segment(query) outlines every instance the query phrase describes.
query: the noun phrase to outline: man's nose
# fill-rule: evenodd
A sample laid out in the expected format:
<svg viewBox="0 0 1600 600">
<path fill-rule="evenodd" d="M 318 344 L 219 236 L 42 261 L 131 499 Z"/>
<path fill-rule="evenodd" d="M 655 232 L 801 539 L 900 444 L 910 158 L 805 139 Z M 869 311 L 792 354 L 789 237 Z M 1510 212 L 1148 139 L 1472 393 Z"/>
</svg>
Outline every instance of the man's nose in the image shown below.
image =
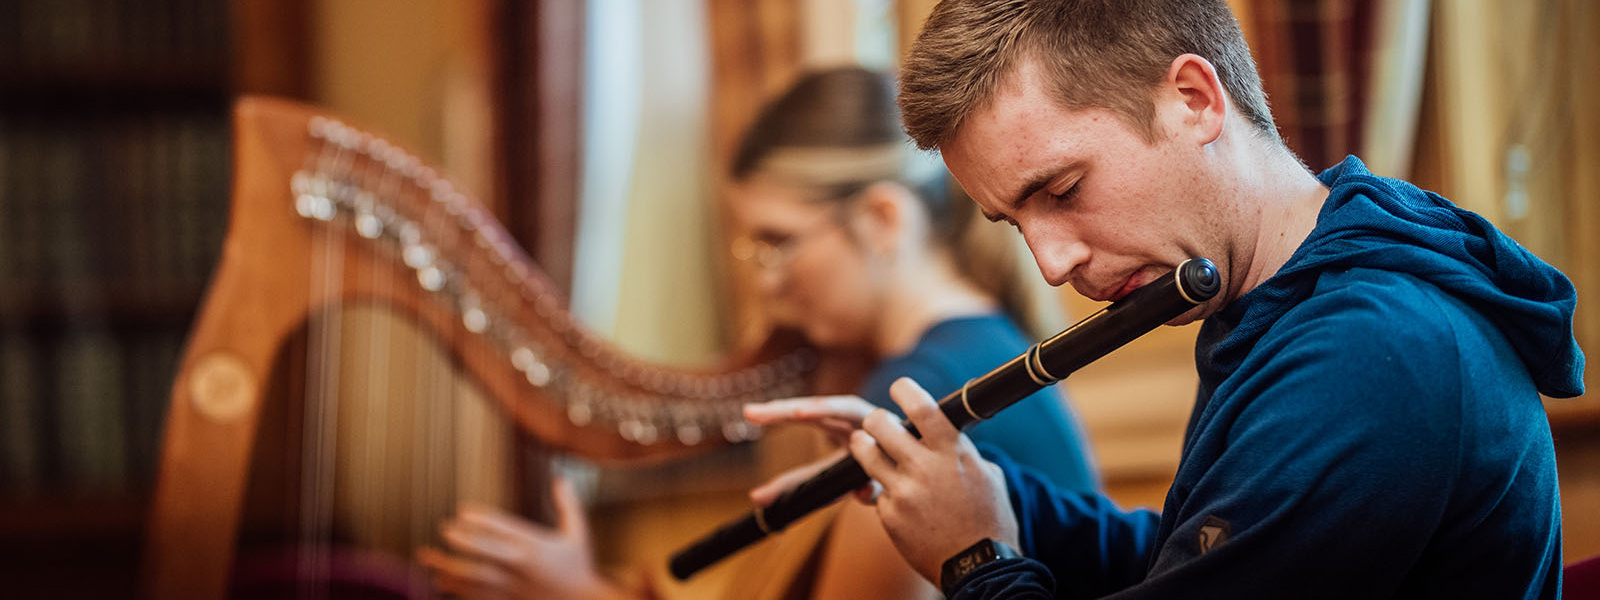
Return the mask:
<svg viewBox="0 0 1600 600">
<path fill-rule="evenodd" d="M 1059 229 L 1046 231 L 1024 232 L 1024 237 L 1046 282 L 1052 286 L 1060 286 L 1069 282 L 1071 274 L 1077 267 L 1088 259 L 1089 253 L 1088 247 L 1075 237 Z"/>
</svg>

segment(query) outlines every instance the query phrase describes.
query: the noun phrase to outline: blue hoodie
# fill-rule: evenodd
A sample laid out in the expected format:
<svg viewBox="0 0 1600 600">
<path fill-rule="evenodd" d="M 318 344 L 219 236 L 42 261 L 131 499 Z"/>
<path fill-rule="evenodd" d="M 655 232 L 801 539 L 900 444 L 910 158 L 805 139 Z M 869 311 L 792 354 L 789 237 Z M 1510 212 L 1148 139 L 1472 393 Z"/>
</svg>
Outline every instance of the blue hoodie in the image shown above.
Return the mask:
<svg viewBox="0 0 1600 600">
<path fill-rule="evenodd" d="M 1353 156 L 1319 176 L 1331 190 L 1313 231 L 1279 272 L 1205 321 L 1195 351 L 1201 381 L 1179 468 L 1161 513 L 1119 510 L 1104 496 L 1053 491 L 1041 479 L 999 455 L 1021 526 L 1022 559 L 996 561 L 968 575 L 951 598 L 1477 598 L 1557 598 L 1560 590 L 1560 513 L 1554 450 L 1539 392 L 1562 398 L 1582 394 L 1583 357 L 1571 333 L 1575 291 L 1567 278 L 1475 215 L 1402 181 L 1374 176 Z"/>
</svg>

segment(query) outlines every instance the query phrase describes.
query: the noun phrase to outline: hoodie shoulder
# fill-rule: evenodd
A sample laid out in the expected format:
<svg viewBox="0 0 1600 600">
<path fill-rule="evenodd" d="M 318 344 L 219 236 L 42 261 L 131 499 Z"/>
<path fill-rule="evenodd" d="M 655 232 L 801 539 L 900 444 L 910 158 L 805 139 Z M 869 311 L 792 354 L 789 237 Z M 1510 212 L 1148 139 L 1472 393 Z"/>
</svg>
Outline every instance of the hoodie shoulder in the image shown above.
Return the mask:
<svg viewBox="0 0 1600 600">
<path fill-rule="evenodd" d="M 1489 323 L 1510 346 L 1543 393 L 1560 398 L 1582 394 L 1583 355 L 1572 333 L 1577 294 L 1566 276 L 1493 226 L 1488 220 L 1406 182 L 1373 175 L 1353 156 L 1319 176 L 1331 190 L 1316 227 L 1284 270 L 1320 278 L 1321 273 L 1347 269 L 1372 269 L 1407 275 L 1433 287 L 1471 314 L 1469 321 Z"/>
<path fill-rule="evenodd" d="M 1310 297 L 1283 316 L 1283 342 L 1292 344 L 1311 337 L 1337 338 L 1343 341 L 1333 343 L 1353 361 L 1368 362 L 1380 357 L 1370 375 L 1379 379 L 1401 377 L 1417 379 L 1452 398 L 1492 388 L 1497 394 L 1537 398 L 1536 383 L 1521 356 L 1499 326 L 1469 303 L 1419 275 L 1382 269 L 1356 267 L 1322 272 Z"/>
</svg>

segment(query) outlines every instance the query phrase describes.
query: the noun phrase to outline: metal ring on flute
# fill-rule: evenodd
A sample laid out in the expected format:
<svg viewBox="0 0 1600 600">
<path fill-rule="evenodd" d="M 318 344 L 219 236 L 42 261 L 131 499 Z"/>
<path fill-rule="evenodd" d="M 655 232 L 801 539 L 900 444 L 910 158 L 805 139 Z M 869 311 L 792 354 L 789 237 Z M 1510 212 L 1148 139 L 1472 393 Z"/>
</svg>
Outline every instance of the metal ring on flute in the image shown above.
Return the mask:
<svg viewBox="0 0 1600 600">
<path fill-rule="evenodd" d="M 1027 374 L 1035 383 L 1041 387 L 1046 387 L 1060 380 L 1049 375 L 1043 368 L 1042 363 L 1038 361 L 1041 350 L 1041 344 L 1034 344 L 1025 354 L 1023 361 Z M 1040 377 L 1041 373 L 1045 377 Z"/>
<path fill-rule="evenodd" d="M 969 380 L 961 387 L 961 396 L 962 404 L 966 411 L 975 419 L 979 421 L 988 420 L 974 411 L 970 404 L 968 397 L 968 390 L 973 380 Z"/>
<path fill-rule="evenodd" d="M 1196 259 L 1190 258 L 1179 264 L 1179 269 L 1173 271 L 1172 276 L 1180 282 L 1176 287 L 1179 294 L 1184 300 L 1194 305 L 1200 305 L 1205 299 L 1198 300 L 1191 296 L 1182 284 L 1182 280 L 1179 276 L 1179 271 L 1185 264 Z"/>
<path fill-rule="evenodd" d="M 764 517 L 764 508 L 758 507 L 752 511 L 756 524 L 763 534 L 769 535 L 773 533 L 766 521 Z"/>
<path fill-rule="evenodd" d="M 1047 371 L 1042 361 L 1042 342 L 1034 346 L 1034 350 L 1032 354 L 1032 359 L 1034 362 L 1034 366 L 1038 373 L 1048 380 L 1048 385 L 1061 381 L 1060 377 L 1055 376 Z"/>
</svg>

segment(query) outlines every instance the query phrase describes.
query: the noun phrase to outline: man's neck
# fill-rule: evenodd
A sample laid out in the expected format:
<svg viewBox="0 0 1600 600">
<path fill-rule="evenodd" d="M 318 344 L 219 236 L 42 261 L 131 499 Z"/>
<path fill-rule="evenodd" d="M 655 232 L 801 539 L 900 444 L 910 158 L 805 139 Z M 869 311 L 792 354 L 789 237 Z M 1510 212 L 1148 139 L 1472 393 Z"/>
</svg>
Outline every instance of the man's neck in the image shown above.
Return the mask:
<svg viewBox="0 0 1600 600">
<path fill-rule="evenodd" d="M 1253 289 L 1277 273 L 1310 234 L 1329 190 L 1288 151 L 1273 143 L 1257 140 L 1263 158 L 1249 180 L 1241 182 L 1244 193 L 1250 200 L 1242 205 L 1242 210 L 1254 211 L 1254 239 L 1241 240 L 1241 247 L 1251 253 L 1243 260 L 1235 260 L 1234 265 L 1232 298 L 1236 298 Z"/>
</svg>

